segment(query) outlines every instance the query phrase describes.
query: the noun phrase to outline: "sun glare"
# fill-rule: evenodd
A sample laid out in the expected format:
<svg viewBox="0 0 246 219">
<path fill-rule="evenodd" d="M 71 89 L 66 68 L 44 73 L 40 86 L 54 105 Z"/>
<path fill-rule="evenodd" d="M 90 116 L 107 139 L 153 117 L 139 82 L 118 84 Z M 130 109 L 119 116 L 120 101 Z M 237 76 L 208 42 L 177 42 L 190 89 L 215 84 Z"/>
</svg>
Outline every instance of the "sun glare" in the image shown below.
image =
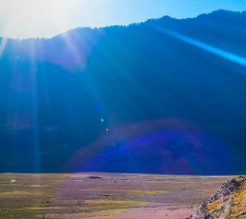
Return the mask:
<svg viewBox="0 0 246 219">
<path fill-rule="evenodd" d="M 73 28 L 82 27 L 102 27 L 114 25 L 127 25 L 132 23 L 136 23 L 144 21 L 150 18 L 158 18 L 167 15 L 177 18 L 195 17 L 196 16 L 203 13 L 207 13 L 218 9 L 235 10 L 245 10 L 246 6 L 243 0 L 226 1 L 222 0 L 218 3 L 217 1 L 187 0 L 154 0 L 154 4 L 152 0 L 144 0 L 140 1 L 134 0 L 0 0 L 0 36 L 16 38 L 47 37 L 52 37 Z"/>
<path fill-rule="evenodd" d="M 5 27 L 2 27 L 5 36 L 9 36 L 14 37 L 19 36 L 20 38 L 33 37 L 48 37 L 64 31 L 69 29 L 69 18 L 68 14 L 73 6 L 73 1 L 61 0 L 21 0 L 23 1 L 10 0 L 6 1 L 0 0 L 2 9 L 5 13 L 1 19 L 5 18 Z"/>
</svg>

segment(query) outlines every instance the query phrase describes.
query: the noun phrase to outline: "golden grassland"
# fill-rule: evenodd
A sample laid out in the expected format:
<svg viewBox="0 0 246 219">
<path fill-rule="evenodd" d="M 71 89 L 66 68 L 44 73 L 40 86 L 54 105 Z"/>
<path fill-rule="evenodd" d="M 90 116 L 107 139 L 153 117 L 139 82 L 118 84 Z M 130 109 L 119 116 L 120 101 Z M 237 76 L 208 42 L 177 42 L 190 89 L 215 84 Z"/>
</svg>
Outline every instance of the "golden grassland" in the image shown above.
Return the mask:
<svg viewBox="0 0 246 219">
<path fill-rule="evenodd" d="M 0 175 L 0 219 L 43 218 L 80 218 L 75 215 L 83 215 L 81 218 L 86 218 L 93 214 L 100 218 L 100 214 L 104 216 L 113 212 L 119 213 L 125 209 L 152 208 L 162 207 L 168 209 L 176 209 L 189 208 L 192 212 L 193 207 L 199 205 L 199 203 L 212 194 L 218 187 L 222 183 L 232 177 L 203 177 L 181 176 L 150 175 L 136 174 L 112 174 L 88 173 L 86 174 L 3 174 Z M 245 197 L 246 194 L 235 194 L 235 201 Z M 90 176 L 96 176 L 97 178 Z"/>
<path fill-rule="evenodd" d="M 209 214 L 213 214 L 215 212 L 219 211 L 221 209 L 222 205 L 222 200 L 220 199 L 218 200 L 217 200 L 213 202 L 208 204 L 208 212 Z"/>
</svg>

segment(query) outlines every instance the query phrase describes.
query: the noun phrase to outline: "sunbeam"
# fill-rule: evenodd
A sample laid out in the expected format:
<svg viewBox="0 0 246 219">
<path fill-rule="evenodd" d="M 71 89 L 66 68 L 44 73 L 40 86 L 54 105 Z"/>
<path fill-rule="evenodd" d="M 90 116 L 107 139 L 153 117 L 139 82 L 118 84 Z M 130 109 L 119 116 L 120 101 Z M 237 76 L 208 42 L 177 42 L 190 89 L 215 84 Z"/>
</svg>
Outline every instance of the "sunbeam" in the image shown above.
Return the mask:
<svg viewBox="0 0 246 219">
<path fill-rule="evenodd" d="M 82 64 L 83 60 L 84 61 L 82 57 L 80 52 L 79 52 L 77 47 L 74 43 L 73 40 L 71 40 L 70 36 L 66 35 L 64 35 L 63 38 L 65 42 L 65 44 L 68 48 L 72 55 L 76 63 L 81 64 Z"/>
<path fill-rule="evenodd" d="M 240 65 L 246 67 L 246 58 L 222 49 L 216 47 L 203 42 L 192 38 L 187 36 L 165 28 L 158 28 L 158 31 L 173 37 L 177 39 L 195 47 L 203 50 L 213 54 L 222 58 L 230 61 Z"/>
<path fill-rule="evenodd" d="M 2 40 L 0 42 L 0 59 L 2 56 L 4 51 L 7 44 L 8 40 L 7 38 L 2 38 Z"/>
<path fill-rule="evenodd" d="M 38 109 L 38 83 L 37 78 L 38 70 L 36 56 L 36 49 L 34 44 L 32 41 L 30 51 L 31 57 L 29 69 L 30 73 L 31 84 L 32 94 L 31 98 L 32 104 L 32 115 L 33 135 L 34 155 L 34 160 L 33 158 L 34 164 L 34 170 L 35 172 L 39 172 L 41 171 L 40 152 L 40 147 L 39 132 L 38 127 L 39 129 Z"/>
</svg>

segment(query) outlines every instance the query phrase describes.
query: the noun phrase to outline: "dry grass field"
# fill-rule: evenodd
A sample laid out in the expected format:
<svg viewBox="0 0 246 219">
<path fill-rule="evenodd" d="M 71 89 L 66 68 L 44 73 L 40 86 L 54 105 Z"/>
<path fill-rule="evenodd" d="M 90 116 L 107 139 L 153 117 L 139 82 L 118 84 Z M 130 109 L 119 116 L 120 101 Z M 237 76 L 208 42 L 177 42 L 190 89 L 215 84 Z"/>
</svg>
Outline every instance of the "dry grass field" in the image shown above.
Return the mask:
<svg viewBox="0 0 246 219">
<path fill-rule="evenodd" d="M 152 175 L 136 174 L 117 174 L 95 173 L 88 173 L 84 174 L 0 174 L 0 219 L 17 219 L 26 218 L 30 219 L 41 218 L 51 218 L 60 219 L 64 218 L 117 219 L 152 219 L 166 218 L 173 219 L 180 219 L 190 215 L 194 207 L 198 205 L 205 199 L 215 192 L 220 185 L 232 177 L 207 177 L 185 176 Z"/>
</svg>

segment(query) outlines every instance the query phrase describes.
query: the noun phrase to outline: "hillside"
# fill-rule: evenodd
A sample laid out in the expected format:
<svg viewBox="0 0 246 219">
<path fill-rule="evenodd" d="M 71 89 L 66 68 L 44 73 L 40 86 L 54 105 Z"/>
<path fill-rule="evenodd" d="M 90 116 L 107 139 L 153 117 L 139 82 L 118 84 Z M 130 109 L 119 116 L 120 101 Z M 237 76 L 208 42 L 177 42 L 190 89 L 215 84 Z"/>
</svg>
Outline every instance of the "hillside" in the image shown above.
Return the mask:
<svg viewBox="0 0 246 219">
<path fill-rule="evenodd" d="M 245 218 L 246 212 L 246 177 L 239 177 L 229 181 L 223 184 L 215 194 L 207 201 L 203 202 L 190 218 L 191 219 L 199 219 L 203 218 L 214 219 L 218 218 L 223 219 L 229 218 L 236 219 L 241 219 Z"/>
<path fill-rule="evenodd" d="M 246 103 L 245 99 L 246 87 L 246 80 L 244 60 L 246 56 L 246 12 L 217 11 L 196 18 L 179 20 L 167 17 L 125 27 L 118 26 L 96 29 L 76 29 L 50 39 L 10 40 L 2 39 L 1 43 L 0 74 L 0 151 L 0 172 L 49 172 L 96 171 L 180 174 L 239 174 L 245 172 L 246 165 L 244 161 L 246 137 Z"/>
</svg>

